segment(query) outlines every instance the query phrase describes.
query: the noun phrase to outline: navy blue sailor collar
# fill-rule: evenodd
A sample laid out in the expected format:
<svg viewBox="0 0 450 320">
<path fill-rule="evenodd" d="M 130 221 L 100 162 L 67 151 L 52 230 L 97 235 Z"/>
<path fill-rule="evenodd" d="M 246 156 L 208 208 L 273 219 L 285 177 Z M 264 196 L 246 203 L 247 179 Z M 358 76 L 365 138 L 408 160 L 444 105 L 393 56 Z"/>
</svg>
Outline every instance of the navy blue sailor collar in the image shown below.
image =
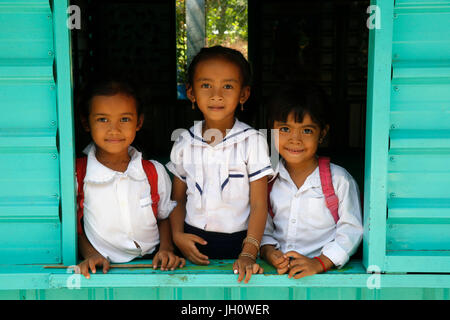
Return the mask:
<svg viewBox="0 0 450 320">
<path fill-rule="evenodd" d="M 223 147 L 230 144 L 234 144 L 246 139 L 248 137 L 255 134 L 263 134 L 258 131 L 245 123 L 241 122 L 235 117 L 235 122 L 233 126 L 227 133 L 223 140 L 213 147 L 206 142 L 202 137 L 202 129 L 204 121 L 199 121 L 194 124 L 188 131 L 194 145 L 203 146 L 207 146 L 215 148 L 218 147 Z"/>
</svg>

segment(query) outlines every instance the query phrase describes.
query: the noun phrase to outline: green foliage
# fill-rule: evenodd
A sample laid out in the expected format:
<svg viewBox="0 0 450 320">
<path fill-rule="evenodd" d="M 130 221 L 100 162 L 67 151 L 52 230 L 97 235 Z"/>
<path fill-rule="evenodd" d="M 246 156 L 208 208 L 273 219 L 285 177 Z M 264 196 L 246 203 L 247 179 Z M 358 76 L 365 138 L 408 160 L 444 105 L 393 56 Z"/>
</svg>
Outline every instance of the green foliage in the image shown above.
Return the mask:
<svg viewBox="0 0 450 320">
<path fill-rule="evenodd" d="M 247 44 L 248 40 L 248 0 L 205 0 L 206 27 L 206 46 L 221 45 L 231 47 L 241 51 L 247 58 L 248 54 Z M 176 28 L 177 32 L 176 36 L 177 40 L 177 67 L 178 83 L 185 82 L 187 57 L 187 34 L 185 8 L 185 0 L 176 0 L 176 17 L 177 24 Z"/>
</svg>

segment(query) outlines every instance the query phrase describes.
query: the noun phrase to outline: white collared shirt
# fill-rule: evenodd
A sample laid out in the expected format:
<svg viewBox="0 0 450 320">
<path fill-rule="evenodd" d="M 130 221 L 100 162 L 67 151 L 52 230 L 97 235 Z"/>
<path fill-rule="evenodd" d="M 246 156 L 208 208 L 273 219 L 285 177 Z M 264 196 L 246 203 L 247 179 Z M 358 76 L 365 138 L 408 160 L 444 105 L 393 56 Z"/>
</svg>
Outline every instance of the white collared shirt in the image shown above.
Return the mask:
<svg viewBox="0 0 450 320">
<path fill-rule="evenodd" d="M 166 166 L 172 173 L 187 184 L 186 223 L 203 230 L 226 233 L 233 233 L 247 229 L 250 210 L 250 182 L 257 180 L 267 175 L 273 174 L 269 157 L 266 137 L 255 129 L 235 119 L 234 127 L 228 132 L 223 140 L 213 147 L 202 139 L 202 121 L 197 122 L 190 130 L 185 130 L 174 143 L 171 153 L 170 161 Z"/>
<path fill-rule="evenodd" d="M 110 169 L 99 162 L 95 155 L 95 145 L 91 144 L 85 150 L 88 156 L 86 174 L 84 181 L 84 213 L 83 217 L 85 233 L 92 246 L 101 254 L 112 262 L 120 263 L 129 261 L 139 256 L 152 253 L 160 242 L 157 221 L 154 215 L 151 204 L 150 185 L 142 164 L 142 157 L 140 152 L 130 146 L 128 150 L 131 159 L 125 172 L 118 172 Z M 153 160 L 158 176 L 158 191 L 160 198 L 158 205 L 158 219 L 166 219 L 177 204 L 170 200 L 171 190 L 171 181 L 163 165 Z"/>
<path fill-rule="evenodd" d="M 360 199 L 357 183 L 345 169 L 335 164 L 330 164 L 333 185 L 335 193 L 339 200 L 339 220 L 336 224 L 326 205 L 321 185 L 318 167 L 309 175 L 301 187 L 297 188 L 281 160 L 276 171 L 279 173 L 274 183 L 270 195 L 270 201 L 274 215 L 274 219 L 269 214 L 261 245 L 272 244 L 278 249 L 285 253 L 292 250 L 311 258 L 322 253 L 326 256 L 339 268 L 343 266 L 357 249 L 361 241 L 363 232 Z"/>
</svg>

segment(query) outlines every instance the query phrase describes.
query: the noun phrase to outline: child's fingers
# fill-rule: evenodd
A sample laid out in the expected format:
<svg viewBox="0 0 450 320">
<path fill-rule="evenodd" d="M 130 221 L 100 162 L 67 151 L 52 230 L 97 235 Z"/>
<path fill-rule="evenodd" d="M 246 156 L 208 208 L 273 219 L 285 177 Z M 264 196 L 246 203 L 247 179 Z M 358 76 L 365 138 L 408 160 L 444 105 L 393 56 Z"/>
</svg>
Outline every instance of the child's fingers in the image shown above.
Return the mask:
<svg viewBox="0 0 450 320">
<path fill-rule="evenodd" d="M 110 264 L 108 259 L 104 259 L 103 266 L 103 273 L 107 273 L 108 272 L 110 268 Z"/>
<path fill-rule="evenodd" d="M 288 267 L 285 267 L 283 268 L 278 269 L 277 267 L 277 273 L 281 275 L 282 274 L 286 273 L 289 269 Z"/>
<path fill-rule="evenodd" d="M 88 261 L 89 267 L 92 272 L 92 273 L 96 273 L 96 264 L 94 260 L 93 259 L 89 259 Z"/>
<path fill-rule="evenodd" d="M 261 274 L 265 271 L 264 270 L 259 264 L 254 263 L 256 264 L 253 264 L 253 274 Z"/>
<path fill-rule="evenodd" d="M 284 256 L 288 258 L 290 257 L 295 258 L 299 258 L 304 257 L 304 256 L 295 251 L 290 251 L 284 254 Z"/>
<path fill-rule="evenodd" d="M 190 239 L 193 241 L 202 245 L 206 245 L 207 243 L 204 239 L 199 236 L 192 234 L 190 234 Z"/>
<path fill-rule="evenodd" d="M 209 263 L 209 259 L 208 256 L 205 255 L 200 252 L 195 245 L 194 243 L 190 251 L 189 256 L 186 257 L 189 259 L 189 260 L 194 262 L 193 260 L 198 261 L 194 263 L 201 264 L 207 264 Z"/>
<path fill-rule="evenodd" d="M 79 265 L 79 271 L 85 278 L 89 279 L 90 277 L 89 271 L 89 267 L 87 263 L 83 262 Z"/>
<path fill-rule="evenodd" d="M 178 257 L 172 253 L 169 253 L 168 256 L 167 270 L 174 270 L 179 263 L 179 257 Z"/>
<path fill-rule="evenodd" d="M 287 258 L 280 252 L 279 254 L 274 255 L 273 264 L 274 265 L 278 265 L 284 262 L 290 260 Z"/>
<path fill-rule="evenodd" d="M 160 266 L 161 271 L 163 271 L 167 270 L 167 265 L 169 260 L 167 254 L 163 253 L 165 254 L 160 254 L 161 268 Z"/>
<path fill-rule="evenodd" d="M 180 257 L 180 263 L 179 268 L 183 268 L 186 264 L 186 260 L 185 259 Z"/>
<path fill-rule="evenodd" d="M 294 276 L 295 274 L 299 273 L 303 273 L 304 267 L 303 265 L 297 265 L 290 269 L 288 276 L 290 278 Z M 293 278 L 297 279 L 302 277 L 305 275 L 298 275 Z"/>
<path fill-rule="evenodd" d="M 282 261 L 278 263 L 274 263 L 274 267 L 278 269 L 281 269 L 289 267 L 290 263 L 289 259 L 286 259 L 282 260 Z"/>
<path fill-rule="evenodd" d="M 246 265 L 245 268 L 245 276 L 244 283 L 248 283 L 253 273 L 253 265 Z"/>
<path fill-rule="evenodd" d="M 160 256 L 159 251 L 158 254 L 157 252 L 153 258 L 152 263 L 154 271 L 156 268 L 157 270 L 158 265 L 160 261 Z"/>
</svg>

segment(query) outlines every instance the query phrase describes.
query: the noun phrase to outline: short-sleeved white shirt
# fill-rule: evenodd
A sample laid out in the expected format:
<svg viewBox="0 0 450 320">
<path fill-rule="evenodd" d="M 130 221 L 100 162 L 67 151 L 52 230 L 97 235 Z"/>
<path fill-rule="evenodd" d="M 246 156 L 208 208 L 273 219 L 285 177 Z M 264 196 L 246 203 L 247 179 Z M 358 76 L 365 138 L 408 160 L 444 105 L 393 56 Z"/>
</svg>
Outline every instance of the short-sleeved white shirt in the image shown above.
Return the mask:
<svg viewBox="0 0 450 320">
<path fill-rule="evenodd" d="M 330 259 L 338 268 L 343 266 L 357 249 L 361 241 L 363 232 L 360 199 L 357 183 L 345 169 L 335 164 L 330 164 L 333 185 L 335 193 L 339 200 L 339 220 L 336 224 L 329 210 L 326 206 L 324 195 L 322 190 L 319 171 L 318 167 L 309 175 L 302 186 L 298 189 L 291 178 L 282 161 L 280 161 L 277 168 L 278 176 L 273 185 L 270 195 L 270 201 L 274 215 L 274 219 L 269 214 L 261 245 L 270 244 L 275 245 L 275 247 L 285 253 L 292 250 L 311 258 L 322 253 Z"/>
<path fill-rule="evenodd" d="M 171 152 L 170 161 L 166 166 L 172 173 L 187 184 L 186 223 L 202 230 L 226 233 L 232 233 L 247 230 L 250 210 L 250 182 L 257 180 L 267 175 L 273 174 L 269 156 L 266 137 L 259 131 L 235 119 L 234 125 L 221 142 L 214 146 L 208 144 L 202 137 L 202 131 L 203 121 L 199 121 L 192 127 L 181 134 L 175 142 Z"/>
<path fill-rule="evenodd" d="M 84 150 L 87 154 L 87 162 L 86 175 L 84 179 L 84 211 L 83 216 L 85 233 L 92 246 L 101 254 L 112 262 L 120 263 L 129 261 L 137 257 L 152 253 L 160 242 L 157 221 L 153 213 L 150 186 L 147 176 L 142 166 L 142 157 L 140 152 L 130 146 L 128 151 L 131 158 L 127 170 L 123 173 L 112 170 L 100 163 L 95 156 L 95 145 L 91 144 Z M 160 198 L 158 205 L 158 219 L 166 219 L 177 204 L 170 200 L 171 190 L 171 181 L 163 165 L 153 160 L 158 176 L 158 191 Z"/>
</svg>

